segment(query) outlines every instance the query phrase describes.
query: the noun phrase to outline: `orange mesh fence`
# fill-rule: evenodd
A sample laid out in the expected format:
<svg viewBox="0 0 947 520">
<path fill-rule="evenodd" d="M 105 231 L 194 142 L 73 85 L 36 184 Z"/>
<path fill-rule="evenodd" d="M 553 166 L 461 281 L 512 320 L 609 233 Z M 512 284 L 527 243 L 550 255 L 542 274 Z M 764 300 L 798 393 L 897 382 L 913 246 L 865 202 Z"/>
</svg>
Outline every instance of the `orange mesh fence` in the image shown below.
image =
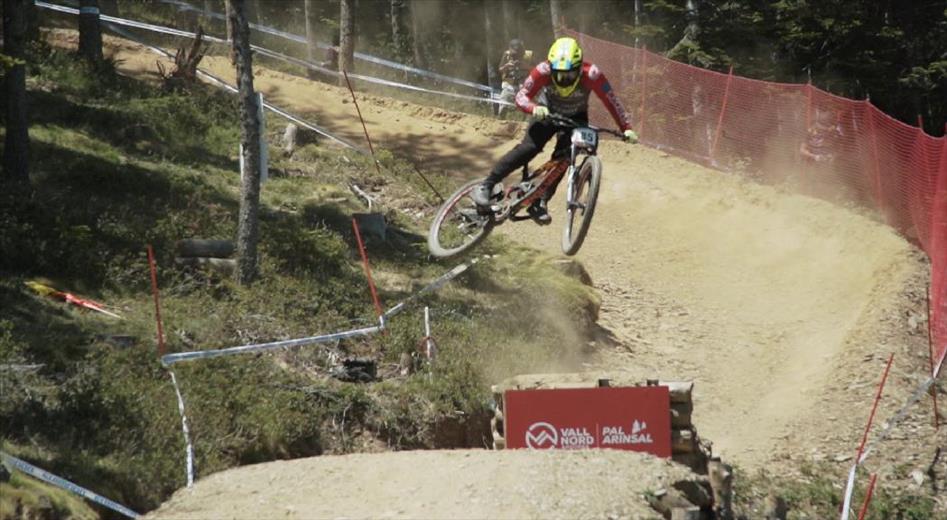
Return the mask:
<svg viewBox="0 0 947 520">
<path fill-rule="evenodd" d="M 643 143 L 705 165 L 750 176 L 764 183 L 787 183 L 812 196 L 851 203 L 878 210 L 886 222 L 923 249 L 931 259 L 931 329 L 935 359 L 939 367 L 947 356 L 947 137 L 936 138 L 888 116 L 869 103 L 836 96 L 812 86 L 761 81 L 701 69 L 640 49 L 632 48 L 573 32 L 583 47 L 586 58 L 601 68 L 630 113 L 632 124 Z M 614 123 L 601 104 L 591 103 L 590 114 L 593 123 L 608 127 Z"/>
</svg>

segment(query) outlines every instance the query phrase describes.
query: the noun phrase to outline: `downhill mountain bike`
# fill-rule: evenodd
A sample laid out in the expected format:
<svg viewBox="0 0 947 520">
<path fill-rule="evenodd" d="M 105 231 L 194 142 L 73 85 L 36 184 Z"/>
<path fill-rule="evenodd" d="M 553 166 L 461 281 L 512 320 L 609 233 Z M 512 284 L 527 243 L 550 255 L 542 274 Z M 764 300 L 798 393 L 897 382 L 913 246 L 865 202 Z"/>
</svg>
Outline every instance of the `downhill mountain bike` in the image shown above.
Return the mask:
<svg viewBox="0 0 947 520">
<path fill-rule="evenodd" d="M 573 255 L 578 252 L 587 234 L 594 212 L 602 175 L 602 165 L 597 155 L 598 133 L 603 132 L 623 138 L 621 132 L 578 123 L 568 118 L 551 114 L 548 119 L 564 129 L 571 129 L 571 145 L 569 158 L 550 160 L 532 172 L 524 165 L 521 181 L 505 189 L 502 184 L 495 185 L 489 208 L 479 207 L 471 197 L 471 193 L 482 181 L 471 181 L 457 190 L 444 202 L 435 215 L 428 236 L 428 246 L 432 255 L 439 258 L 447 258 L 467 251 L 486 238 L 495 227 L 507 221 L 519 221 L 533 218 L 525 213 L 530 205 L 537 201 L 565 175 L 567 179 L 566 194 L 566 215 L 561 247 L 565 255 Z"/>
</svg>

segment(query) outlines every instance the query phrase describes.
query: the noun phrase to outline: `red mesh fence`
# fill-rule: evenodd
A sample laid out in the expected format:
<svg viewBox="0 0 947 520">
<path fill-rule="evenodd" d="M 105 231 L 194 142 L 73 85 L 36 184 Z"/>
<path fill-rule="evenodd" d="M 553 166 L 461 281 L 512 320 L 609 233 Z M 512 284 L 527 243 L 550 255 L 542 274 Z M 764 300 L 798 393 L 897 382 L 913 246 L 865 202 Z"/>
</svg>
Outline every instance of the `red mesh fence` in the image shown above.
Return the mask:
<svg viewBox="0 0 947 520">
<path fill-rule="evenodd" d="M 940 367 L 947 356 L 947 138 L 936 138 L 890 117 L 867 102 L 838 97 L 808 85 L 773 83 L 714 72 L 677 62 L 644 50 L 627 47 L 573 32 L 582 45 L 587 59 L 600 66 L 630 113 L 631 120 L 643 143 L 715 168 L 742 173 L 763 182 L 795 184 L 804 193 L 834 201 L 846 201 L 877 210 L 888 223 L 927 252 L 932 264 L 931 295 L 931 330 L 935 359 Z M 592 122 L 605 126 L 612 124 L 610 116 L 599 103 L 590 104 Z"/>
</svg>

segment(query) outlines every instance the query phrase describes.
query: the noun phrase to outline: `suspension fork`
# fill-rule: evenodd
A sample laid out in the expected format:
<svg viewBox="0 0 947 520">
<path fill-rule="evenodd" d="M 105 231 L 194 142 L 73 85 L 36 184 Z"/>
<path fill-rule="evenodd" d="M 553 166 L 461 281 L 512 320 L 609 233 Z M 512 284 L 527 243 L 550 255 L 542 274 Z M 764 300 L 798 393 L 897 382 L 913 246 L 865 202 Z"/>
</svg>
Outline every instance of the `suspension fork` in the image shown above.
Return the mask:
<svg viewBox="0 0 947 520">
<path fill-rule="evenodd" d="M 572 143 L 570 153 L 570 163 L 566 173 L 567 177 L 567 189 L 566 194 L 567 210 L 572 211 L 577 205 L 575 198 L 575 174 L 576 168 L 577 150 L 576 146 Z"/>
</svg>

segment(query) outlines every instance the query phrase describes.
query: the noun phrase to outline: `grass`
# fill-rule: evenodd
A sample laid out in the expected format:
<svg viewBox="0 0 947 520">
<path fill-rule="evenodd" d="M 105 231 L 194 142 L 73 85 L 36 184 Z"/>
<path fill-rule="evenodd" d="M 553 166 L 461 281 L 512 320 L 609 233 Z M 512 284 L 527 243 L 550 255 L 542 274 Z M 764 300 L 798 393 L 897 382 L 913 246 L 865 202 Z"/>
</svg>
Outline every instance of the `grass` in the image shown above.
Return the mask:
<svg viewBox="0 0 947 520">
<path fill-rule="evenodd" d="M 790 509 L 786 519 L 795 520 L 838 517 L 842 501 L 847 475 L 840 475 L 834 466 L 826 464 L 808 464 L 800 467 L 799 475 L 792 477 L 780 476 L 764 471 L 751 475 L 737 470 L 735 480 L 735 510 L 751 518 L 763 517 L 765 497 L 770 494 L 782 497 Z M 871 520 L 926 520 L 934 517 L 934 503 L 930 496 L 924 496 L 918 491 L 910 491 L 879 478 L 866 517 Z M 859 512 L 864 501 L 869 481 L 868 475 L 860 471 L 856 484 L 852 502 L 852 511 Z"/>
<path fill-rule="evenodd" d="M 454 265 L 429 261 L 423 237 L 427 221 L 414 217 L 438 201 L 409 165 L 383 150 L 381 175 L 369 159 L 313 141 L 288 158 L 272 151 L 271 179 L 262 188 L 260 281 L 245 288 L 212 271 L 178 268 L 173 262 L 175 240 L 191 237 L 229 239 L 235 236 L 239 189 L 236 150 L 239 133 L 234 98 L 202 86 L 174 91 L 117 75 L 112 67 L 88 68 L 67 52 L 34 46 L 28 62 L 31 128 L 31 190 L 0 189 L 0 364 L 41 364 L 39 370 L 0 374 L 0 438 L 9 452 L 138 511 L 152 510 L 185 482 L 180 416 L 168 373 L 158 362 L 146 244 L 155 248 L 167 347 L 170 352 L 217 348 L 319 334 L 368 325 L 375 320 L 351 226 L 351 213 L 366 211 L 348 187 L 351 182 L 384 192 L 390 238 L 365 237 L 383 303 L 393 306 Z M 444 446 L 444 424 L 465 424 L 473 430 L 489 411 L 489 383 L 519 372 L 576 365 L 596 302 L 590 289 L 558 272 L 547 260 L 497 238 L 488 240 L 479 252 L 499 254 L 418 303 L 430 306 L 441 355 L 437 365 L 403 377 L 395 367 L 403 355 L 415 352 L 424 327 L 416 307 L 392 320 L 387 334 L 313 347 L 178 364 L 174 368 L 187 404 L 198 476 L 253 462 L 363 450 L 372 442 L 393 449 Z M 88 518 L 88 506 L 16 476 L 0 495 L 0 511 L 47 499 L 77 518 Z M 119 321 L 36 294 L 23 283 L 31 279 L 105 303 L 126 317 Z M 369 384 L 343 383 L 330 375 L 340 358 L 367 357 L 378 360 L 382 381 Z M 452 181 L 441 174 L 430 179 L 441 192 L 451 191 Z M 117 346 L 107 340 L 110 335 L 132 336 L 131 345 Z"/>
</svg>

